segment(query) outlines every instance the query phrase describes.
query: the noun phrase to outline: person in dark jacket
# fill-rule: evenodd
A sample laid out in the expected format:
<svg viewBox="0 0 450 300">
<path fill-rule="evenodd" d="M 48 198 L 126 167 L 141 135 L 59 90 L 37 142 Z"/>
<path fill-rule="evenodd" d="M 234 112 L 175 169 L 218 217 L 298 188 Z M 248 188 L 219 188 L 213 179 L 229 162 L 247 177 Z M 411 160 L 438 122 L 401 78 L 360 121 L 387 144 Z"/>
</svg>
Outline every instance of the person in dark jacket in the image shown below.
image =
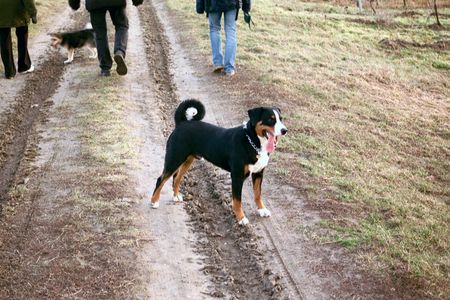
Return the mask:
<svg viewBox="0 0 450 300">
<path fill-rule="evenodd" d="M 29 73 L 35 70 L 34 69 L 28 51 L 28 26 L 30 18 L 34 24 L 37 23 L 37 12 L 34 0 L 1 0 L 0 17 L 0 40 L 1 56 L 4 66 L 5 78 L 12 79 L 16 74 L 16 68 L 13 55 L 11 33 L 11 28 L 15 27 L 16 29 L 18 56 L 18 69 L 19 73 Z"/>
<path fill-rule="evenodd" d="M 212 51 L 213 71 L 216 72 L 222 72 L 224 69 L 226 76 L 232 76 L 236 73 L 235 62 L 237 44 L 236 35 L 236 22 L 239 9 L 242 9 L 244 13 L 249 13 L 251 9 L 251 0 L 196 0 L 196 12 L 202 15 L 205 11 L 209 20 L 210 38 Z M 225 55 L 222 54 L 221 29 L 221 22 L 222 14 L 224 17 L 224 25 L 226 42 L 225 43 Z"/>
<path fill-rule="evenodd" d="M 90 14 L 91 23 L 95 34 L 96 44 L 101 71 L 101 76 L 110 76 L 110 70 L 112 67 L 112 60 L 109 48 L 107 35 L 106 12 L 108 12 L 115 27 L 114 60 L 118 66 L 116 70 L 119 75 L 127 75 L 127 68 L 124 58 L 125 60 L 128 38 L 128 19 L 126 13 L 126 0 L 86 0 L 85 5 Z M 80 8 L 80 0 L 69 0 L 69 4 L 74 11 Z M 133 5 L 137 6 L 143 3 L 143 0 L 132 0 Z"/>
</svg>

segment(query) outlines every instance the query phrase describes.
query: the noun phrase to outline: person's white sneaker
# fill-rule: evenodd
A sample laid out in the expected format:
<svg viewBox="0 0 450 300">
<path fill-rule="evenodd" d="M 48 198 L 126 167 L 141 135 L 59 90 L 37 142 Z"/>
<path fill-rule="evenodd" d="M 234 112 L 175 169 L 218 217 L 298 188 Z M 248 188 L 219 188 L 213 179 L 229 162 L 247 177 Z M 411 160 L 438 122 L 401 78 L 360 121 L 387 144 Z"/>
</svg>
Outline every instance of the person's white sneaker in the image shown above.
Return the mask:
<svg viewBox="0 0 450 300">
<path fill-rule="evenodd" d="M 33 72 L 35 69 L 34 65 L 30 65 L 32 66 L 27 70 L 22 72 L 18 72 L 21 74 L 25 74 Z"/>
<path fill-rule="evenodd" d="M 235 71 L 233 70 L 232 70 L 228 72 L 225 72 L 225 75 L 229 77 L 231 77 L 235 75 Z"/>
</svg>

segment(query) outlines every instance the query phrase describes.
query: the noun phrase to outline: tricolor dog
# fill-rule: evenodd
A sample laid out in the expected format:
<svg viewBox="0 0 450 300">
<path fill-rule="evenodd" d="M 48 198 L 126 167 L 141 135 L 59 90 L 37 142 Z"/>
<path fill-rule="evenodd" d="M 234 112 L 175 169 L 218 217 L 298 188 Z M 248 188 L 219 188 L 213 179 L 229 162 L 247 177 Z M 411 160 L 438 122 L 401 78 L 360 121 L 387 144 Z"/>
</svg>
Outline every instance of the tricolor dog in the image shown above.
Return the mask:
<svg viewBox="0 0 450 300">
<path fill-rule="evenodd" d="M 70 32 L 52 33 L 50 34 L 51 38 L 51 46 L 56 49 L 60 47 L 66 48 L 68 58 L 64 61 L 64 65 L 73 62 L 75 50 L 80 49 L 84 47 L 88 48 L 91 54 L 88 58 L 97 58 L 97 52 L 95 38 L 95 34 L 90 24 L 87 24 L 85 29 L 77 31 Z"/>
<path fill-rule="evenodd" d="M 250 223 L 243 211 L 241 199 L 242 189 L 245 179 L 251 175 L 255 200 L 259 215 L 266 218 L 272 213 L 265 207 L 261 194 L 261 187 L 264 170 L 269 161 L 269 155 L 274 151 L 278 141 L 278 137 L 287 133 L 287 128 L 283 125 L 280 110 L 276 108 L 263 107 L 253 108 L 248 111 L 249 121 L 243 126 L 228 129 L 220 127 L 201 121 L 205 114 L 205 109 L 202 103 L 197 100 L 192 99 L 181 102 L 175 113 L 175 128 L 167 142 L 163 174 L 157 180 L 151 200 L 151 205 L 154 209 L 159 207 L 160 192 L 163 186 L 169 178 L 173 176 L 173 201 L 184 201 L 179 191 L 181 180 L 195 159 L 202 158 L 231 173 L 232 183 L 232 208 L 239 224 L 244 225 Z"/>
</svg>

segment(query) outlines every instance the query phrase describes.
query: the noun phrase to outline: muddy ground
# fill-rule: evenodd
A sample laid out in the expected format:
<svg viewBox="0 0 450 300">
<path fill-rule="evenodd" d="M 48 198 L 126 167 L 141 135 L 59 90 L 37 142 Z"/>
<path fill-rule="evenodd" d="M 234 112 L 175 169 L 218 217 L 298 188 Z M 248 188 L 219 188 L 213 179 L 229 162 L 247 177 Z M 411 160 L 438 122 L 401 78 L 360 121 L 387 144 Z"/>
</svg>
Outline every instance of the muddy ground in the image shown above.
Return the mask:
<svg viewBox="0 0 450 300">
<path fill-rule="evenodd" d="M 65 52 L 42 46 L 43 34 L 31 40 L 37 72 L 12 81 L 0 80 L 7 92 L 1 95 L 0 141 L 0 206 L 0 299 L 209 299 L 214 298 L 237 299 L 410 299 L 415 297 L 413 289 L 381 274 L 368 274 L 350 253 L 334 244 L 320 244 L 312 238 L 310 230 L 321 218 L 312 210 L 301 188 L 292 186 L 274 171 L 276 161 L 268 165 L 262 193 L 273 215 L 269 218 L 257 217 L 250 184 L 244 186 L 244 208 L 252 224 L 244 228 L 236 224 L 230 207 L 231 191 L 229 175 L 204 161 L 196 161 L 182 186 L 186 201 L 180 205 L 172 202 L 168 183 L 162 194 L 161 207 L 157 210 L 150 209 L 148 200 L 163 163 L 165 141 L 173 126 L 173 112 L 180 100 L 197 97 L 206 105 L 206 120 L 224 127 L 236 126 L 246 119 L 247 109 L 260 105 L 276 105 L 286 110 L 294 100 L 256 81 L 250 70 L 239 67 L 237 75 L 231 79 L 210 73 L 209 57 L 200 57 L 182 32 L 183 24 L 167 10 L 163 0 L 152 0 L 137 9 L 129 5 L 130 33 L 127 59 L 129 74 L 124 77 L 99 78 L 97 62 L 88 59 L 86 53 L 78 52 L 72 65 L 63 66 Z M 66 8 L 60 22 L 48 22 L 43 31 L 50 32 L 82 27 L 89 20 L 86 11 L 73 12 Z M 282 152 L 276 160 L 283 160 Z"/>
</svg>

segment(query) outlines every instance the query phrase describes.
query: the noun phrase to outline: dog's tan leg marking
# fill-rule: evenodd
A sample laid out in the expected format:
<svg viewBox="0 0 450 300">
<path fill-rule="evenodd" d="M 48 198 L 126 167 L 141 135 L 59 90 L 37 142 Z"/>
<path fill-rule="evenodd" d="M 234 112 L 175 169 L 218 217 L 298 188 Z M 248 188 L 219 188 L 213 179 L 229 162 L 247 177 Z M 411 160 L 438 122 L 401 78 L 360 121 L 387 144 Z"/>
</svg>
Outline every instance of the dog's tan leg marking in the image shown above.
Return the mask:
<svg viewBox="0 0 450 300">
<path fill-rule="evenodd" d="M 247 225 L 249 222 L 247 218 L 246 218 L 242 207 L 242 203 L 240 199 L 237 199 L 233 198 L 232 204 L 232 208 L 236 218 L 238 221 L 239 225 Z"/>
<path fill-rule="evenodd" d="M 164 185 L 171 176 L 172 174 L 163 173 L 160 178 L 161 178 L 161 182 L 160 182 L 158 187 L 155 190 L 152 196 L 151 201 L 153 203 L 155 203 L 159 201 L 161 191 Z"/>
<path fill-rule="evenodd" d="M 179 190 L 181 182 L 184 176 L 192 164 L 195 158 L 194 156 L 189 156 L 186 160 L 179 168 L 176 176 L 174 179 L 173 186 L 173 190 L 174 196 L 177 196 L 179 194 Z"/>
</svg>

